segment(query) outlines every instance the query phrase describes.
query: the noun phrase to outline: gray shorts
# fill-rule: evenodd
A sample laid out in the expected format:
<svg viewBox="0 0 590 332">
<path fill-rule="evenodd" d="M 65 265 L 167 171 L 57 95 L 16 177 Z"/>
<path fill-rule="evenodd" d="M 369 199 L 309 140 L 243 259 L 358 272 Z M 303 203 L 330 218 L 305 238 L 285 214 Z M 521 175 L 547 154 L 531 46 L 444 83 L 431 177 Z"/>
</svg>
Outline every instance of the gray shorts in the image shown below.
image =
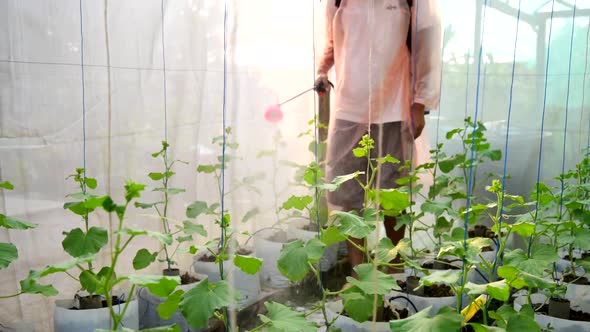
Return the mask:
<svg viewBox="0 0 590 332">
<path fill-rule="evenodd" d="M 359 171 L 367 173 L 367 158 L 359 158 L 354 156 L 352 150 L 358 147 L 362 136 L 368 133 L 368 125 L 343 120 L 335 119 L 330 125 L 328 137 L 326 161 L 326 180 L 331 181 L 338 176 L 350 174 Z M 379 145 L 381 149 L 381 157 L 389 154 L 399 160 L 400 164 L 385 163 L 380 170 L 379 183 L 375 180 L 375 185 L 382 189 L 388 189 L 397 187 L 395 180 L 406 175 L 399 169 L 410 157 L 413 140 L 407 127 L 402 121 L 381 124 L 371 124 L 371 136 L 375 142 L 374 148 L 371 152 L 371 158 L 379 157 Z M 359 211 L 363 208 L 364 198 L 364 192 L 358 181 L 350 180 L 341 185 L 336 191 L 327 193 L 327 200 L 331 210 L 354 210 Z M 361 182 L 366 183 L 368 174 L 358 177 Z M 382 130 L 382 137 L 379 136 Z"/>
</svg>

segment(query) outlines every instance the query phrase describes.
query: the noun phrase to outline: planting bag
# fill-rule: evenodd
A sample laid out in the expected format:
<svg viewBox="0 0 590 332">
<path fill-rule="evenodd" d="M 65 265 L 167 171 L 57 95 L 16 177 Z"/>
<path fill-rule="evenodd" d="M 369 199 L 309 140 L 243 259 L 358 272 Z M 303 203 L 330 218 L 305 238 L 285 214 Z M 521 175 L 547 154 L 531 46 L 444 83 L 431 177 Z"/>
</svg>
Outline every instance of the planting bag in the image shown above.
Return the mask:
<svg viewBox="0 0 590 332">
<path fill-rule="evenodd" d="M 387 322 L 377 322 L 375 325 L 375 330 L 373 324 L 371 321 L 361 323 L 357 322 L 349 317 L 343 315 L 337 316 L 343 311 L 343 304 L 341 300 L 332 302 L 328 302 L 326 305 L 326 312 L 327 316 L 330 321 L 339 316 L 336 320 L 334 324 L 335 327 L 339 328 L 343 331 L 350 332 L 363 332 L 367 331 L 382 332 L 390 332 L 389 323 Z"/>
<path fill-rule="evenodd" d="M 240 295 L 237 305 L 238 309 L 244 308 L 258 301 L 261 290 L 260 282 L 258 274 L 252 275 L 245 273 L 235 266 L 232 258 L 231 258 L 223 262 L 224 272 L 227 281 L 232 283 L 235 289 Z M 195 273 L 207 276 L 210 282 L 216 282 L 220 281 L 219 266 L 216 262 L 205 262 L 194 259 L 193 268 Z"/>
<path fill-rule="evenodd" d="M 565 332 L 571 332 L 590 331 L 590 322 L 569 320 L 557 318 L 542 314 L 535 314 L 535 321 L 539 324 L 542 329 L 546 329 L 550 324 L 554 331 Z M 570 301 L 570 305 L 571 309 L 588 313 L 590 313 L 590 298 L 569 298 L 566 294 L 566 296 Z M 518 296 L 514 302 L 514 308 L 518 311 L 523 305 L 527 303 L 527 299 L 526 296 Z M 531 301 L 535 304 L 544 303 L 548 298 L 542 294 L 532 294 Z"/>
<path fill-rule="evenodd" d="M 277 240 L 287 241 L 287 233 L 283 231 L 271 230 L 265 234 L 259 233 L 254 239 L 254 245 L 257 256 L 263 260 L 263 265 L 259 271 L 260 281 L 262 285 L 274 288 L 285 288 L 291 286 L 291 281 L 280 272 L 277 266 L 277 262 L 284 242 L 276 242 L 267 239 L 273 237 Z"/>
<path fill-rule="evenodd" d="M 287 230 L 287 237 L 300 239 L 306 242 L 316 237 L 318 233 L 313 231 L 309 231 L 302 228 L 309 222 L 305 220 L 299 220 L 295 222 L 289 223 Z M 335 265 L 337 260 L 340 243 L 335 243 L 325 249 L 324 254 L 320 261 L 320 271 L 327 271 Z"/>
<path fill-rule="evenodd" d="M 109 309 L 105 308 L 84 310 L 70 310 L 73 306 L 74 300 L 55 300 L 54 317 L 54 332 L 93 332 L 97 329 L 112 329 L 112 324 Z M 125 315 L 122 321 L 122 325 L 127 328 L 134 329 L 139 329 L 138 308 L 138 300 L 132 300 L 129 304 Z M 114 306 L 115 312 L 123 311 L 124 304 Z"/>
<path fill-rule="evenodd" d="M 189 326 L 179 309 L 170 319 L 166 320 L 162 319 L 159 315 L 157 308 L 159 304 L 163 303 L 166 299 L 157 296 L 153 294 L 145 287 L 139 287 L 136 293 L 136 296 L 138 301 L 139 319 L 139 328 L 142 329 L 165 326 L 169 326 L 174 324 L 178 325 L 181 331 L 192 332 L 196 332 L 205 331 L 202 329 L 194 329 Z M 186 292 L 196 285 L 196 283 L 184 285 L 179 285 L 176 289 L 181 289 Z"/>
</svg>

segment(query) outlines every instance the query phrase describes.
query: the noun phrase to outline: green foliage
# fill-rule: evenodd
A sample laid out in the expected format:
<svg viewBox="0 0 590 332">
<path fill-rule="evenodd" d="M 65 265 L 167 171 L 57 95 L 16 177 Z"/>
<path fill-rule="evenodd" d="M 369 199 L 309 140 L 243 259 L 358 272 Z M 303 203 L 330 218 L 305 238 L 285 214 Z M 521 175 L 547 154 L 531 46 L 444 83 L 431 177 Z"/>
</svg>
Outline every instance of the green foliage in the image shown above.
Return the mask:
<svg viewBox="0 0 590 332">
<path fill-rule="evenodd" d="M 375 269 L 372 264 L 361 264 L 354 267 L 354 271 L 358 274 L 358 279 L 347 277 L 347 281 L 360 289 L 363 293 L 373 295 L 373 294 L 384 295 L 388 293 L 392 290 L 401 290 L 394 277 Z"/>
<path fill-rule="evenodd" d="M 133 266 L 135 270 L 138 270 L 143 269 L 147 267 L 156 260 L 158 253 L 150 253 L 147 249 L 143 248 L 138 250 L 133 260 Z"/>
<path fill-rule="evenodd" d="M 423 310 L 405 319 L 390 321 L 390 327 L 392 331 L 407 332 L 419 331 L 440 332 L 459 331 L 462 325 L 463 316 L 452 309 L 444 306 L 434 317 L 430 317 L 430 313 L 431 307 L 428 307 Z"/>
<path fill-rule="evenodd" d="M 234 263 L 236 267 L 237 267 L 245 273 L 252 275 L 256 274 L 260 269 L 262 267 L 263 261 L 259 258 L 240 255 L 235 255 L 234 259 Z"/>
<path fill-rule="evenodd" d="M 67 253 L 74 257 L 78 257 L 98 253 L 108 242 L 108 233 L 106 229 L 98 227 L 92 227 L 86 232 L 79 228 L 64 233 L 66 236 L 62 242 L 62 246 Z"/>
<path fill-rule="evenodd" d="M 208 320 L 216 311 L 233 303 L 233 299 L 230 297 L 229 284 L 225 281 L 220 281 L 216 283 L 210 283 L 206 277 L 205 279 L 196 284 L 192 289 L 182 295 L 179 305 L 181 310 L 189 325 L 196 329 L 206 327 Z M 172 309 L 162 305 L 162 310 L 172 311 Z M 175 303 L 168 303 L 169 306 Z"/>
<path fill-rule="evenodd" d="M 266 315 L 258 314 L 263 323 L 268 324 L 268 332 L 316 332 L 318 327 L 314 324 L 306 320 L 304 314 L 292 310 L 288 307 L 279 303 L 273 302 L 266 302 L 265 305 L 268 311 L 267 317 Z"/>
<path fill-rule="evenodd" d="M 18 253 L 17 249 L 15 245 L 11 243 L 0 243 L 0 269 L 3 269 L 9 266 L 9 264 L 18 258 Z"/>
</svg>

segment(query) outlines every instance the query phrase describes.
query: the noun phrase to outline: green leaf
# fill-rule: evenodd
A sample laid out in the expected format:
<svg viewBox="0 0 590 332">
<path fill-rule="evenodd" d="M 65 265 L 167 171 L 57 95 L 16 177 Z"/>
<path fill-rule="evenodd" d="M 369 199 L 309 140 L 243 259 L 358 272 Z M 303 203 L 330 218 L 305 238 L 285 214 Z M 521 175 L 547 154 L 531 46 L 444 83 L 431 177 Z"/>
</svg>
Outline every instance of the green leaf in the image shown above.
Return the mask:
<svg viewBox="0 0 590 332">
<path fill-rule="evenodd" d="M 348 277 L 346 279 L 347 281 L 360 289 L 366 294 L 373 294 L 384 295 L 388 293 L 393 289 L 396 290 L 401 290 L 394 277 L 375 269 L 372 264 L 360 264 L 355 267 L 354 270 L 358 275 L 359 279 Z"/>
<path fill-rule="evenodd" d="M 156 181 L 160 180 L 164 178 L 164 174 L 162 173 L 156 172 L 152 172 L 148 174 L 148 178 L 149 176 L 152 180 Z"/>
<path fill-rule="evenodd" d="M 499 327 L 505 328 L 507 332 L 520 332 L 524 331 L 541 332 L 539 325 L 534 321 L 534 312 L 529 304 L 528 304 L 521 307 L 520 312 L 515 311 L 511 305 L 505 305 L 501 307 L 495 312 L 490 312 L 490 317 L 495 319 Z"/>
<path fill-rule="evenodd" d="M 8 229 L 23 230 L 35 228 L 39 225 L 31 223 L 21 220 L 0 214 L 0 227 L 3 227 Z"/>
<path fill-rule="evenodd" d="M 242 223 L 244 223 L 248 221 L 255 216 L 260 213 L 260 210 L 257 208 L 253 208 L 246 213 L 242 219 Z"/>
<path fill-rule="evenodd" d="M 179 194 L 185 192 L 185 189 L 179 188 L 156 188 L 152 190 L 155 191 L 166 193 L 169 195 L 174 195 Z"/>
<path fill-rule="evenodd" d="M 282 208 L 286 210 L 295 209 L 300 211 L 306 208 L 309 204 L 313 202 L 313 197 L 308 195 L 304 196 L 291 196 L 288 200 L 283 203 Z"/>
<path fill-rule="evenodd" d="M 80 273 L 79 278 L 79 280 L 82 287 L 82 288 L 90 293 L 95 293 L 99 285 L 96 280 L 97 278 L 95 274 L 92 271 L 88 270 L 84 270 Z"/>
<path fill-rule="evenodd" d="M 508 285 L 505 280 L 501 280 L 494 282 L 480 285 L 469 282 L 464 286 L 466 290 L 469 295 L 473 295 L 488 294 L 493 298 L 503 302 L 508 300 L 510 296 L 510 289 Z"/>
<path fill-rule="evenodd" d="M 319 189 L 324 190 L 331 191 L 331 192 L 336 190 L 344 183 L 351 180 L 356 178 L 360 175 L 364 174 L 364 172 L 360 172 L 358 171 L 353 173 L 345 175 L 335 177 L 330 183 L 325 183 L 318 186 Z"/>
<path fill-rule="evenodd" d="M 448 220 L 444 217 L 438 217 L 433 229 L 433 234 L 436 238 L 440 237 L 444 234 L 448 233 L 452 228 L 452 222 Z"/>
<path fill-rule="evenodd" d="M 195 201 L 187 207 L 186 214 L 187 218 L 196 218 L 200 215 L 203 214 L 207 214 L 211 213 L 211 209 L 209 208 L 208 207 L 207 203 L 202 201 Z"/>
<path fill-rule="evenodd" d="M 441 215 L 445 212 L 452 209 L 451 202 L 443 202 L 425 201 L 421 206 L 422 211 L 433 214 L 437 217 Z"/>
<path fill-rule="evenodd" d="M 95 255 L 85 255 L 87 256 L 82 256 L 74 258 L 70 260 L 59 264 L 47 266 L 42 270 L 36 271 L 30 271 L 29 277 L 38 279 L 48 275 L 61 272 L 65 272 L 80 264 L 91 262 L 95 259 Z"/>
<path fill-rule="evenodd" d="M 532 247 L 531 254 L 531 258 L 527 257 L 527 253 L 521 249 L 516 249 L 505 253 L 504 261 L 504 265 L 508 265 L 513 266 L 522 271 L 537 275 L 541 275 L 543 271 L 549 268 L 551 264 L 559 260 L 559 256 L 557 255 L 556 250 L 552 246 L 545 244 L 537 244 Z"/>
<path fill-rule="evenodd" d="M 316 332 L 318 327 L 313 323 L 306 320 L 304 313 L 297 312 L 282 304 L 274 302 L 264 302 L 268 312 L 267 316 L 260 314 L 258 315 L 263 323 L 269 324 L 268 331 L 271 332 Z"/>
<path fill-rule="evenodd" d="M 105 229 L 97 227 L 91 227 L 86 234 L 79 228 L 70 231 L 62 242 L 62 246 L 67 253 L 74 257 L 78 257 L 98 253 L 108 242 L 108 231 Z"/>
<path fill-rule="evenodd" d="M 216 170 L 221 169 L 221 165 L 220 164 L 217 164 L 213 165 L 198 165 L 197 168 L 197 172 L 207 174 L 214 173 Z"/>
<path fill-rule="evenodd" d="M 359 216 L 355 214 L 347 212 L 339 211 L 333 211 L 332 215 L 337 217 L 340 221 L 340 225 L 339 228 L 340 232 L 351 237 L 356 238 L 364 238 L 368 236 L 377 226 L 371 224 L 367 224 L 365 220 Z"/>
<path fill-rule="evenodd" d="M 176 277 L 157 275 L 131 275 L 124 278 L 127 279 L 133 284 L 138 286 L 147 287 L 151 293 L 157 296 L 161 297 L 165 297 L 172 293 L 175 289 L 180 283 L 180 277 Z"/>
<path fill-rule="evenodd" d="M 97 185 L 97 180 L 94 178 L 88 178 L 88 177 L 84 180 L 86 181 L 86 185 L 91 189 L 96 189 Z"/>
<path fill-rule="evenodd" d="M 197 224 L 194 223 L 188 220 L 184 220 L 186 221 L 183 221 L 183 229 L 184 233 L 189 234 L 198 234 L 206 238 L 208 234 L 203 225 Z"/>
<path fill-rule="evenodd" d="M 379 200 L 382 207 L 386 210 L 392 210 L 400 212 L 404 210 L 410 206 L 410 201 L 408 193 L 401 192 L 397 189 L 383 189 L 379 191 Z"/>
<path fill-rule="evenodd" d="M 263 262 L 261 259 L 254 257 L 238 255 L 235 255 L 234 260 L 234 265 L 245 273 L 252 275 L 256 274 L 262 266 Z"/>
<path fill-rule="evenodd" d="M 7 181 L 3 181 L 5 182 L 0 182 L 0 188 L 3 188 L 9 190 L 13 190 L 14 188 L 13 184 Z"/>
<path fill-rule="evenodd" d="M 226 281 L 220 281 L 216 283 L 209 283 L 208 277 L 196 284 L 192 289 L 182 295 L 182 299 L 180 303 L 180 307 L 184 316 L 191 327 L 198 329 L 206 326 L 209 318 L 214 314 L 215 310 L 228 306 L 233 302 L 230 296 L 229 286 Z"/>
<path fill-rule="evenodd" d="M 399 162 L 401 161 L 393 157 L 389 154 L 388 154 L 384 157 L 377 158 L 375 159 L 378 164 L 384 164 L 386 163 L 397 164 L 401 163 Z"/>
<path fill-rule="evenodd" d="M 283 246 L 277 264 L 279 271 L 290 280 L 295 282 L 304 278 L 307 274 L 309 270 L 308 261 L 308 256 L 306 248 L 301 240 L 296 240 Z"/>
<path fill-rule="evenodd" d="M 26 279 L 24 279 L 19 282 L 20 284 L 21 292 L 29 294 L 40 294 L 44 296 L 54 296 L 58 294 L 58 291 L 51 285 L 42 285 L 38 283 L 36 278 L 33 274 L 33 271 L 31 271 Z"/>
<path fill-rule="evenodd" d="M 321 240 L 326 246 L 327 247 L 333 244 L 341 242 L 346 240 L 348 238 L 340 232 L 337 226 L 331 226 L 324 230 L 321 234 Z"/>
<path fill-rule="evenodd" d="M 506 225 L 506 227 L 517 233 L 523 237 L 526 238 L 530 237 L 535 231 L 535 224 L 531 222 L 517 222 L 511 225 Z"/>
<path fill-rule="evenodd" d="M 143 230 L 136 230 L 124 228 L 119 231 L 120 234 L 124 234 L 132 236 L 146 235 L 153 238 L 166 245 L 171 245 L 173 240 L 172 235 L 170 234 L 165 234 L 158 232 Z"/>
<path fill-rule="evenodd" d="M 440 170 L 444 173 L 448 173 L 452 171 L 455 167 L 464 162 L 465 162 L 465 157 L 464 153 L 459 155 L 455 155 L 444 159 L 439 161 L 439 166 Z"/>
<path fill-rule="evenodd" d="M 136 183 L 132 181 L 127 181 L 124 187 L 125 189 L 125 198 L 127 202 L 129 202 L 134 198 L 139 198 L 140 196 L 140 192 L 144 190 L 146 185 L 142 184 Z"/>
<path fill-rule="evenodd" d="M 143 269 L 147 267 L 156 260 L 157 256 L 157 252 L 153 253 L 153 254 L 148 251 L 147 249 L 143 248 L 138 250 L 133 260 L 133 266 L 135 270 L 138 270 Z"/>
<path fill-rule="evenodd" d="M 555 282 L 549 281 L 535 275 L 522 271 L 520 271 L 516 268 L 512 266 L 501 266 L 498 270 L 498 275 L 506 280 L 509 285 L 517 289 L 522 289 L 523 287 L 536 288 L 546 290 L 554 290 L 557 286 Z"/>
<path fill-rule="evenodd" d="M 437 270 L 433 272 L 428 275 L 422 276 L 420 279 L 420 284 L 426 286 L 431 286 L 435 284 L 442 284 L 453 285 L 457 283 L 461 277 L 461 270 L 448 270 Z"/>
<path fill-rule="evenodd" d="M 575 232 L 574 233 L 574 238 L 573 245 L 576 249 L 585 250 L 590 250 L 590 229 L 584 228 L 576 228 Z"/>
<path fill-rule="evenodd" d="M 367 156 L 368 152 L 366 148 L 356 148 L 352 150 L 355 157 L 359 158 Z"/>
<path fill-rule="evenodd" d="M 184 292 L 183 290 L 177 290 L 169 295 L 166 300 L 158 305 L 157 310 L 159 314 L 162 319 L 167 320 L 171 318 L 177 311 Z"/>
<path fill-rule="evenodd" d="M 465 252 L 464 247 L 463 241 L 459 241 L 449 242 L 442 246 L 439 251 L 438 258 L 441 258 L 445 256 L 456 256 L 461 258 L 465 258 L 468 262 L 473 263 L 477 263 L 479 255 L 484 247 L 490 246 L 492 244 L 492 240 L 488 238 L 472 238 L 467 241 L 467 252 Z"/>
<path fill-rule="evenodd" d="M 16 246 L 11 243 L 0 243 L 0 269 L 3 269 L 9 266 L 11 262 L 12 262 L 18 258 L 18 252 Z"/>
<path fill-rule="evenodd" d="M 423 310 L 405 319 L 390 321 L 390 327 L 392 331 L 407 332 L 421 331 L 430 332 L 441 332 L 460 331 L 462 324 L 463 316 L 450 307 L 443 307 L 434 317 L 430 317 L 430 311 L 432 307 L 431 305 Z"/>
<path fill-rule="evenodd" d="M 305 246 L 308 257 L 309 262 L 315 262 L 319 261 L 322 257 L 326 248 L 326 246 L 323 242 L 316 238 L 312 238 L 307 242 Z"/>
<path fill-rule="evenodd" d="M 147 203 L 135 202 L 134 205 L 136 208 L 147 209 L 151 208 L 157 205 L 157 204 L 161 204 L 165 203 L 163 202 L 159 201 L 161 202 Z"/>
<path fill-rule="evenodd" d="M 483 325 L 483 324 L 474 323 L 470 323 L 466 325 L 468 325 L 472 327 L 474 332 L 506 332 L 506 330 L 505 329 L 492 326 Z"/>
<path fill-rule="evenodd" d="M 372 318 L 373 314 L 374 304 L 374 295 L 365 294 L 361 293 L 357 287 L 352 287 L 345 292 L 341 294 L 342 299 L 344 308 L 348 316 L 354 320 L 361 323 L 367 321 Z M 377 300 L 379 304 L 382 302 L 382 298 L 380 301 L 379 297 Z"/>
<path fill-rule="evenodd" d="M 380 262 L 389 262 L 398 256 L 399 253 L 407 254 L 410 247 L 411 249 L 409 239 L 401 239 L 395 247 L 392 242 L 389 238 L 385 237 L 380 240 L 376 250 L 377 260 Z"/>
</svg>

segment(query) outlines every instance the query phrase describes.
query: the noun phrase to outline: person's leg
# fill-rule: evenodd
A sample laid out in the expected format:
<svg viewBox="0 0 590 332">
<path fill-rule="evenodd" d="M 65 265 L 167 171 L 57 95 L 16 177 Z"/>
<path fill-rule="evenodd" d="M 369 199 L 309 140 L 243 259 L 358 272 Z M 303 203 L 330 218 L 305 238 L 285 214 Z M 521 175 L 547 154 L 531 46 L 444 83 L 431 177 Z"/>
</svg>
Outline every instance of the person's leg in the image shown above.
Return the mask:
<svg viewBox="0 0 590 332">
<path fill-rule="evenodd" d="M 386 163 L 381 166 L 379 177 L 379 183 L 380 189 L 389 189 L 399 187 L 394 181 L 406 175 L 406 171 L 400 171 L 400 168 L 408 158 L 410 146 L 401 122 L 394 122 L 392 123 L 386 123 L 382 125 L 375 125 L 375 147 L 374 158 L 385 156 L 388 154 L 399 160 L 399 164 Z M 398 244 L 404 237 L 406 227 L 402 226 L 396 230 L 397 218 L 390 216 L 384 216 L 384 227 L 386 232 L 386 236 L 391 240 L 394 246 Z M 395 264 L 401 264 L 402 260 L 400 254 L 388 263 Z M 398 268 L 389 268 L 390 273 L 394 273 L 403 272 L 403 267 Z M 383 130 L 383 134 L 379 137 L 379 130 Z"/>
<path fill-rule="evenodd" d="M 327 143 L 326 168 L 326 181 L 332 181 L 335 177 L 349 174 L 359 171 L 365 171 L 367 166 L 366 159 L 355 157 L 351 150 L 358 147 L 358 143 L 367 129 L 366 125 L 336 119 L 330 124 Z M 361 186 L 354 180 L 350 180 L 340 185 L 338 189 L 332 192 L 327 192 L 326 196 L 330 213 L 337 210 L 347 212 L 356 211 L 360 213 L 363 207 L 364 199 L 364 192 Z M 347 240 L 348 255 L 351 266 L 351 276 L 356 278 L 357 276 L 353 269 L 358 265 L 363 263 L 365 259 L 364 253 Z M 351 239 L 351 241 L 360 246 L 363 246 L 363 239 Z"/>
</svg>

